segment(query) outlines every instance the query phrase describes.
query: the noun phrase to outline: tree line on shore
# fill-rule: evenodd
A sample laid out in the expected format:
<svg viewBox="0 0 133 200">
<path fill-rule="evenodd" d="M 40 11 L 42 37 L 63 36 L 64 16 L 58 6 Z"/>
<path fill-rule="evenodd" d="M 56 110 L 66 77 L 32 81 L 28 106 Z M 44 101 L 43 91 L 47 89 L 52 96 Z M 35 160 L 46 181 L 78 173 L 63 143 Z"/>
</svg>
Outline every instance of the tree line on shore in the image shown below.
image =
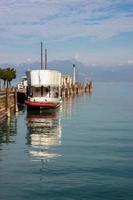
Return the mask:
<svg viewBox="0 0 133 200">
<path fill-rule="evenodd" d="M 9 67 L 4 69 L 0 68 L 0 80 L 4 81 L 3 82 L 3 87 L 6 88 L 10 87 L 11 85 L 11 81 L 16 78 L 16 70 L 13 68 L 11 68 Z"/>
</svg>

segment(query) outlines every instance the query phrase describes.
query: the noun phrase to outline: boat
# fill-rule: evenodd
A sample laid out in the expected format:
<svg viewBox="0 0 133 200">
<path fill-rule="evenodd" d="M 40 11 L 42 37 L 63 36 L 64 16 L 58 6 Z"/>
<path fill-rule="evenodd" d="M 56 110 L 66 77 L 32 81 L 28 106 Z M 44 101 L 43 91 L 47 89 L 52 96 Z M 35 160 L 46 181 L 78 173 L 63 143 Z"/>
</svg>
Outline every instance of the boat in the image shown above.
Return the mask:
<svg viewBox="0 0 133 200">
<path fill-rule="evenodd" d="M 20 92 L 24 92 L 25 93 L 26 92 L 27 84 L 27 77 L 25 75 L 21 77 L 21 81 L 17 86 L 18 91 Z"/>
<path fill-rule="evenodd" d="M 27 93 L 26 95 L 27 89 L 27 79 L 26 75 L 24 75 L 21 77 L 21 81 L 18 85 L 17 83 L 17 97 L 18 107 L 20 110 L 24 108 L 24 102 L 27 98 Z"/>
<path fill-rule="evenodd" d="M 38 97 L 40 98 L 36 97 L 32 97 L 34 98 L 28 98 L 28 100 L 25 100 L 25 104 L 27 105 L 29 109 L 35 108 L 38 109 L 36 108 L 43 109 L 54 109 L 59 107 L 60 105 L 60 98 L 59 100 L 52 98 Z"/>
<path fill-rule="evenodd" d="M 28 83 L 27 90 L 27 95 L 28 97 L 26 101 L 25 99 L 25 104 L 27 105 L 27 109 L 29 110 L 40 109 L 38 110 L 49 109 L 55 109 L 59 107 L 61 103 L 60 91 L 61 81 L 61 74 L 59 71 L 55 70 L 46 70 L 40 69 L 42 70 L 31 70 L 26 72 L 27 78 L 27 85 Z"/>
</svg>

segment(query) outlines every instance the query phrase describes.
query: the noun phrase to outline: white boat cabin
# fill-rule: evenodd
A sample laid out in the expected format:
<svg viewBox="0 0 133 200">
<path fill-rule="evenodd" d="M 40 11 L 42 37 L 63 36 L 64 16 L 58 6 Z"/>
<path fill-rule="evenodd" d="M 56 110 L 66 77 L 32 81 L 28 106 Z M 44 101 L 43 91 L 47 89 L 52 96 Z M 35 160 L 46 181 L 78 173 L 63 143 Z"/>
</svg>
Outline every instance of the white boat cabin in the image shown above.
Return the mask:
<svg viewBox="0 0 133 200">
<path fill-rule="evenodd" d="M 61 73 L 59 71 L 53 70 L 31 70 L 26 72 L 27 76 L 28 88 L 28 96 L 31 97 L 43 97 L 52 98 L 56 98 L 60 97 L 60 93 L 61 79 Z"/>
</svg>

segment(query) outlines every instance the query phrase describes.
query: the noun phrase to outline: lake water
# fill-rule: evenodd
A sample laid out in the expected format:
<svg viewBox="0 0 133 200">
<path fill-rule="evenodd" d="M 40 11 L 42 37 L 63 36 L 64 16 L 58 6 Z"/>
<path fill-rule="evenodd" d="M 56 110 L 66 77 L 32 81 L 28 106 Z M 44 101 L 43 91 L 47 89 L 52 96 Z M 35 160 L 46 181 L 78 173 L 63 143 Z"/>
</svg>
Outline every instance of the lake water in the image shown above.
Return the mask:
<svg viewBox="0 0 133 200">
<path fill-rule="evenodd" d="M 3 200 L 133 200 L 133 91 L 133 83 L 94 83 L 94 92 L 90 95 L 84 95 L 66 99 L 63 101 L 62 106 L 58 112 L 54 113 L 27 113 L 26 110 L 18 113 L 10 119 L 5 119 L 0 121 L 0 199 Z"/>
</svg>

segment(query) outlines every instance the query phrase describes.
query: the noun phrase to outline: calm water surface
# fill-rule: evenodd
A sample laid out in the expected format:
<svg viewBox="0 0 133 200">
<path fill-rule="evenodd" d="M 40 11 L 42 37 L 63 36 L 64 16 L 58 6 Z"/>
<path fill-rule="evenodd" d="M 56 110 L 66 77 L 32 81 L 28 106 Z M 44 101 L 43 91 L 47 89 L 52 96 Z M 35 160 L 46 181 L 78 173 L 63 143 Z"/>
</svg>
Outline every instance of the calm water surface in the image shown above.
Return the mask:
<svg viewBox="0 0 133 200">
<path fill-rule="evenodd" d="M 95 83 L 92 95 L 86 95 L 65 99 L 60 110 L 56 113 L 41 113 L 29 113 L 22 111 L 10 119 L 5 119 L 0 121 L 0 200 L 79 200 L 133 200 L 133 91 L 133 83 Z"/>
</svg>

